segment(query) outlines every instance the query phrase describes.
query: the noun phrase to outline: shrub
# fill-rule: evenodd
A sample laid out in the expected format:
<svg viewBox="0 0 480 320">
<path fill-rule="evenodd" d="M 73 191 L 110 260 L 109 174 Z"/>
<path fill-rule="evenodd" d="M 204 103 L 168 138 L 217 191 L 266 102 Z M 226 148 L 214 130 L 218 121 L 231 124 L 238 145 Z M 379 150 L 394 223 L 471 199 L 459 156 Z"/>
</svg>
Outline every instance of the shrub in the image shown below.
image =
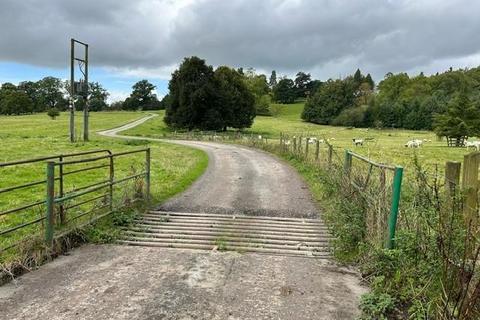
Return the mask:
<svg viewBox="0 0 480 320">
<path fill-rule="evenodd" d="M 47 115 L 53 120 L 55 120 L 60 114 L 59 110 L 58 109 L 54 107 L 55 108 L 51 108 L 47 111 Z"/>
</svg>

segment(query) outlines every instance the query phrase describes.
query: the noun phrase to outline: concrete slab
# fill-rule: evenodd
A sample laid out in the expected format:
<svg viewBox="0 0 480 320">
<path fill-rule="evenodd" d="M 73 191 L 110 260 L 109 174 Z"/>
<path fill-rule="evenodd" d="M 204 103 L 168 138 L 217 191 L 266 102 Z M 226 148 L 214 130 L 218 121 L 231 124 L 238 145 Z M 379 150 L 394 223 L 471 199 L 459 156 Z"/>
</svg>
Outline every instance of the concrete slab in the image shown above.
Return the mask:
<svg viewBox="0 0 480 320">
<path fill-rule="evenodd" d="M 268 319 L 354 319 L 358 314 L 358 297 L 367 290 L 359 282 L 359 277 L 353 271 L 340 267 L 329 261 L 297 257 L 273 256 L 227 252 L 162 249 L 146 247 L 130 247 L 114 245 L 87 245 L 74 250 L 67 256 L 63 256 L 33 272 L 25 275 L 15 281 L 0 288 L 0 318 L 6 320 L 29 319 L 47 319 L 51 320 L 70 319 L 227 319 L 231 320 Z"/>
</svg>

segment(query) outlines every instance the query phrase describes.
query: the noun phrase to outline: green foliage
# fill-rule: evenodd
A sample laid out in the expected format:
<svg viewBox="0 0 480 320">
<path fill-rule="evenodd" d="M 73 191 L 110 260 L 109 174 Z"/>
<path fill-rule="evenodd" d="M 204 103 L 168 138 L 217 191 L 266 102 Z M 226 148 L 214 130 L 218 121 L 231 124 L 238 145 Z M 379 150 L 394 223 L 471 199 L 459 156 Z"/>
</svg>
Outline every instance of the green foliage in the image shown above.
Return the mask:
<svg viewBox="0 0 480 320">
<path fill-rule="evenodd" d="M 480 102 L 479 100 L 475 106 L 468 95 L 464 93 L 459 93 L 450 102 L 446 113 L 435 116 L 434 129 L 438 136 L 458 137 L 465 136 L 476 136 L 480 135 Z"/>
<path fill-rule="evenodd" d="M 296 90 L 295 89 L 295 85 L 293 80 L 286 78 L 280 80 L 273 90 L 273 97 L 274 101 L 278 102 L 283 104 L 292 103 L 294 102 L 297 96 Z"/>
<path fill-rule="evenodd" d="M 275 87 L 277 84 L 277 77 L 276 72 L 277 71 L 273 70 L 270 77 L 269 81 L 269 85 L 271 89 Z"/>
<path fill-rule="evenodd" d="M 235 70 L 225 66 L 223 66 L 216 69 L 214 75 L 215 83 L 217 88 L 218 102 L 223 110 L 222 114 L 224 123 L 223 124 L 224 131 L 228 127 L 236 128 L 240 129 L 252 126 L 256 114 L 255 105 L 255 98 L 245 83 L 242 76 Z"/>
<path fill-rule="evenodd" d="M 271 99 L 270 95 L 266 94 L 265 94 L 255 99 L 255 104 L 256 114 L 258 115 L 269 116 L 274 114 L 271 111 Z"/>
<path fill-rule="evenodd" d="M 39 112 L 47 112 L 53 108 L 63 111 L 67 109 L 69 102 L 66 94 L 70 89 L 70 84 L 67 80 L 64 84 L 60 79 L 53 77 L 46 77 L 36 82 L 28 81 L 21 82 L 16 86 L 10 83 L 4 83 L 0 89 L 0 105 L 2 100 L 6 100 L 5 105 L 0 108 L 0 114 L 23 114 Z M 92 111 L 100 111 L 106 109 L 108 103 L 106 103 L 109 93 L 97 82 L 93 82 L 89 84 L 89 109 Z M 85 97 L 76 96 L 75 103 L 76 110 L 83 110 L 85 105 Z"/>
<path fill-rule="evenodd" d="M 32 100 L 28 96 L 28 95 L 20 91 L 14 90 L 3 90 L 0 93 L 0 113 L 10 115 L 16 114 L 15 115 L 26 113 L 31 113 L 33 110 L 33 104 Z"/>
<path fill-rule="evenodd" d="M 123 106 L 124 110 L 156 110 L 160 109 L 160 103 L 154 93 L 156 87 L 147 80 L 141 80 L 134 84 L 132 87 L 133 90 L 129 97 L 124 101 Z"/>
<path fill-rule="evenodd" d="M 332 125 L 338 125 L 350 127 L 360 127 L 364 126 L 366 115 L 367 117 L 368 105 L 362 105 L 362 106 L 345 109 L 332 121 Z"/>
<path fill-rule="evenodd" d="M 427 77 L 422 73 L 415 77 L 410 77 L 405 73 L 393 74 L 389 72 L 379 84 L 374 94 L 375 84 L 370 75 L 363 76 L 358 69 L 354 75 L 341 80 L 330 80 L 323 84 L 307 101 L 302 117 L 306 121 L 322 124 L 344 125 L 349 126 L 353 123 L 358 127 L 378 127 L 379 123 L 384 128 L 402 128 L 418 130 L 431 130 L 435 128 L 439 135 L 477 135 L 479 130 L 476 122 L 477 112 L 480 108 L 480 96 L 477 89 L 480 84 L 480 67 L 466 70 L 449 71 Z M 364 105 L 368 107 L 361 122 L 360 110 L 352 111 L 344 111 Z M 474 121 L 465 120 L 473 117 Z"/>
<path fill-rule="evenodd" d="M 212 67 L 206 65 L 205 61 L 197 57 L 185 58 L 179 68 L 172 75 L 169 85 L 169 94 L 171 98 L 170 103 L 167 108 L 164 120 L 169 127 L 192 129 L 197 128 L 217 130 L 224 127 L 220 114 L 219 106 L 216 102 L 217 95 L 214 84 L 214 72 Z"/>
<path fill-rule="evenodd" d="M 395 304 L 395 299 L 391 296 L 387 294 L 382 294 L 368 293 L 362 296 L 360 304 L 360 308 L 363 313 L 361 320 L 385 320 L 390 319 L 387 317 L 390 312 L 394 310 Z"/>
<path fill-rule="evenodd" d="M 302 114 L 302 119 L 311 122 L 321 124 L 331 124 L 336 117 L 345 109 L 354 105 L 356 87 L 351 77 L 341 80 L 329 80 L 323 84 L 315 93 L 314 95 L 307 99 L 304 110 Z"/>
<path fill-rule="evenodd" d="M 127 226 L 133 223 L 135 219 L 137 219 L 139 215 L 139 212 L 134 208 L 125 208 L 125 209 L 117 211 L 112 214 L 112 221 L 114 226 Z"/>
<path fill-rule="evenodd" d="M 169 83 L 169 103 L 166 110 L 165 122 L 168 126 L 176 128 L 211 130 L 225 130 L 229 127 L 238 128 L 243 128 L 251 126 L 255 113 L 255 98 L 242 76 L 238 71 L 225 67 L 220 67 L 214 72 L 212 66 L 206 65 L 205 61 L 197 57 L 185 58 L 179 69 L 174 72 Z"/>
<path fill-rule="evenodd" d="M 224 237 L 220 237 L 215 240 L 215 244 L 217 247 L 219 252 L 220 251 L 224 251 L 228 250 L 227 243 L 227 242 Z"/>
<path fill-rule="evenodd" d="M 47 108 L 51 108 L 55 107 L 61 110 L 65 110 L 68 105 L 67 99 L 64 96 L 64 85 L 60 79 L 53 77 L 45 77 L 36 83 L 37 93 L 36 92 L 37 98 L 36 104 L 39 112 Z"/>
<path fill-rule="evenodd" d="M 307 97 L 309 92 L 311 79 L 311 74 L 307 73 L 301 71 L 296 74 L 296 77 L 294 81 L 296 92 L 296 97 L 299 98 L 305 98 Z"/>
<path fill-rule="evenodd" d="M 244 75 L 244 79 L 247 86 L 250 92 L 254 95 L 255 101 L 255 105 L 256 115 L 270 115 L 269 107 L 271 100 L 269 93 L 270 89 L 268 86 L 272 84 L 267 84 L 266 75 L 256 75 L 255 70 L 250 68 Z M 272 75 L 270 79 L 270 83 L 276 83 L 276 75 L 275 71 L 272 71 Z"/>
<path fill-rule="evenodd" d="M 54 120 L 60 115 L 60 111 L 56 108 L 52 108 L 48 110 L 47 115 L 53 120 Z"/>
</svg>

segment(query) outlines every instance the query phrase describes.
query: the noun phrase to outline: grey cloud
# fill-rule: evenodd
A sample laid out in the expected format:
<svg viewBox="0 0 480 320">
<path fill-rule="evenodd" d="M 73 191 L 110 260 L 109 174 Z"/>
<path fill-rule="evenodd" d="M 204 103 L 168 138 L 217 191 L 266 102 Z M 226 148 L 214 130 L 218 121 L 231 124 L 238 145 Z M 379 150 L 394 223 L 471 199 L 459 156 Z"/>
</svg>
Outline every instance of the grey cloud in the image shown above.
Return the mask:
<svg viewBox="0 0 480 320">
<path fill-rule="evenodd" d="M 50 67 L 66 67 L 68 55 L 68 39 L 73 36 L 90 43 L 93 64 L 117 70 L 162 70 L 179 62 L 184 56 L 198 55 L 215 65 L 251 66 L 263 70 L 275 69 L 282 73 L 290 74 L 300 70 L 311 71 L 317 77 L 324 78 L 352 72 L 357 67 L 373 73 L 377 78 L 388 72 L 428 69 L 438 61 L 461 62 L 467 57 L 480 53 L 480 42 L 475 41 L 480 33 L 480 19 L 476 18 L 480 10 L 480 2 L 463 0 L 440 1 L 428 0 L 400 0 L 396 1 L 376 0 L 349 1 L 345 0 L 227 0 L 143 0 L 139 1 L 101 0 L 70 1 L 60 0 L 0 0 L 0 61 L 12 61 Z"/>
</svg>

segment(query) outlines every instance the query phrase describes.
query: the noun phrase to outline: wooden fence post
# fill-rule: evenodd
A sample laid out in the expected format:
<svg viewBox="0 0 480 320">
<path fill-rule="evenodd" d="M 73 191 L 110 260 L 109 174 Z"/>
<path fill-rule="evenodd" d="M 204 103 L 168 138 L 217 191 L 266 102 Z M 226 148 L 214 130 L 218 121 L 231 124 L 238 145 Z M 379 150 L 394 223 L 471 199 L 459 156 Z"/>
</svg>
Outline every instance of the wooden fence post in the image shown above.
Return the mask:
<svg viewBox="0 0 480 320">
<path fill-rule="evenodd" d="M 333 147 L 332 145 L 328 145 L 328 164 L 331 165 L 332 163 L 333 151 Z"/>
<path fill-rule="evenodd" d="M 297 149 L 297 138 L 295 137 L 293 137 L 293 153 L 296 153 Z"/>
<path fill-rule="evenodd" d="M 455 195 L 455 191 L 459 186 L 460 181 L 461 163 L 459 162 L 447 161 L 445 167 L 445 185 L 448 198 L 449 197 L 451 197 Z"/>
<path fill-rule="evenodd" d="M 305 155 L 305 159 L 309 160 L 308 159 L 309 145 L 309 143 L 310 139 L 307 137 L 306 140 Z"/>
<path fill-rule="evenodd" d="M 464 214 L 464 218 L 467 225 L 472 224 L 472 226 L 477 226 L 478 218 L 477 214 L 478 202 L 478 189 L 479 185 L 478 176 L 478 171 L 480 163 L 480 152 L 474 152 L 464 156 L 464 166 L 462 184 L 465 193 Z"/>
<path fill-rule="evenodd" d="M 315 156 L 315 160 L 317 161 L 319 160 L 319 156 L 320 142 L 319 140 L 316 140 L 316 145 Z"/>
<path fill-rule="evenodd" d="M 345 150 L 345 157 L 344 168 L 344 172 L 345 176 L 349 178 L 350 176 L 352 164 L 352 155 L 349 150 Z"/>
</svg>

